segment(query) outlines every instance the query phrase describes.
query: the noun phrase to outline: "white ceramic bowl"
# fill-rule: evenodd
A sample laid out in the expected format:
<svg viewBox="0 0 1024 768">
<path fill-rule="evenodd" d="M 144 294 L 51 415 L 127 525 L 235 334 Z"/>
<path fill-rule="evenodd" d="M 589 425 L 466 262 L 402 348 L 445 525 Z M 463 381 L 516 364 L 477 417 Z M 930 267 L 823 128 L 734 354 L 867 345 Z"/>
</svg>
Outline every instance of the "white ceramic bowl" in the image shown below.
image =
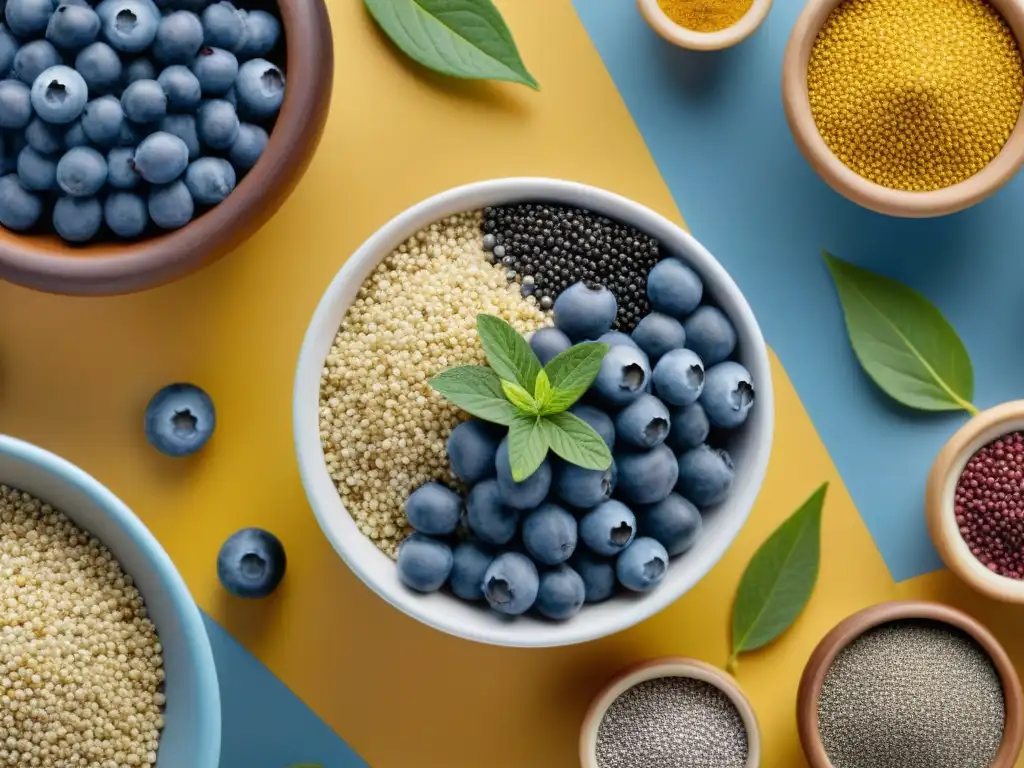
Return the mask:
<svg viewBox="0 0 1024 768">
<path fill-rule="evenodd" d="M 626 629 L 662 610 L 692 588 L 724 554 L 744 524 L 762 484 L 771 447 L 773 427 L 773 399 L 768 357 L 761 331 L 746 300 L 725 270 L 695 239 L 672 222 L 639 203 L 593 187 L 566 181 L 538 178 L 511 178 L 480 182 L 448 190 L 419 203 L 385 224 L 351 256 L 329 285 L 312 318 L 301 349 L 293 396 L 293 427 L 300 473 L 310 504 L 326 536 L 351 569 L 385 600 L 414 618 L 440 630 L 471 640 L 504 646 L 535 647 L 566 645 L 588 641 Z M 488 206 L 539 200 L 581 207 L 626 223 L 659 240 L 665 252 L 680 256 L 703 277 L 707 294 L 731 317 L 739 336 L 738 357 L 751 373 L 759 397 L 744 428 L 739 430 L 729 448 L 737 467 L 736 481 L 726 501 L 706 514 L 704 531 L 696 547 L 672 561 L 663 583 L 649 593 L 618 596 L 598 605 L 588 605 L 572 620 L 556 624 L 528 615 L 509 620 L 483 606 L 462 601 L 442 592 L 422 596 L 400 583 L 394 563 L 360 532 L 346 510 L 327 471 L 320 442 L 318 417 L 320 377 L 325 359 L 342 320 L 360 285 L 385 257 L 417 230 L 447 216 Z"/>
<path fill-rule="evenodd" d="M 165 723 L 157 756 L 157 768 L 215 768 L 219 765 L 221 718 L 218 682 L 211 648 L 199 610 L 170 558 L 141 520 L 105 486 L 76 466 L 46 450 L 14 438 L 0 435 L 0 483 L 24 491 L 66 514 L 74 523 L 106 544 L 127 573 L 132 576 L 144 600 L 163 647 L 166 696 Z"/>
</svg>

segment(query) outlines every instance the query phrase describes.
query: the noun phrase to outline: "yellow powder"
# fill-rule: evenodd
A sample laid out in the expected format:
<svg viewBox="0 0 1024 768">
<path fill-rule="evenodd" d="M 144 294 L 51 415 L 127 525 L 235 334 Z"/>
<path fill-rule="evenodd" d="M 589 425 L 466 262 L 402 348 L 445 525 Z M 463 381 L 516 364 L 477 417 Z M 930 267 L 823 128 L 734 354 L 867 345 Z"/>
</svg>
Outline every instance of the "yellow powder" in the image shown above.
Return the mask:
<svg viewBox="0 0 1024 768">
<path fill-rule="evenodd" d="M 1024 97 L 1024 68 L 1014 35 L 998 12 L 983 0 L 846 0 L 829 15 L 812 48 L 807 77 L 810 105 L 818 129 L 828 147 L 842 162 L 863 177 L 888 188 L 925 192 L 954 185 L 976 174 L 999 153 L 1016 124 Z"/>
<path fill-rule="evenodd" d="M 694 31 L 708 33 L 718 31 L 733 26 L 747 13 L 754 0 L 657 0 L 661 9 L 678 25 Z"/>
</svg>

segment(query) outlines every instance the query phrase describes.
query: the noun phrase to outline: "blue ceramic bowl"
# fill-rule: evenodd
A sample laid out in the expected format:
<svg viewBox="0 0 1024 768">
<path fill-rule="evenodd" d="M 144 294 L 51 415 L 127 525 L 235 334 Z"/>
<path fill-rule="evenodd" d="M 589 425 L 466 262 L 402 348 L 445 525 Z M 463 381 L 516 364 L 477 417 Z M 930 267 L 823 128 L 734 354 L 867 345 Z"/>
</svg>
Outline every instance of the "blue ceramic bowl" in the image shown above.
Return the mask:
<svg viewBox="0 0 1024 768">
<path fill-rule="evenodd" d="M 163 648 L 166 679 L 165 726 L 158 751 L 157 768 L 218 768 L 221 728 L 219 688 L 210 643 L 199 611 L 184 582 L 164 549 L 141 521 L 124 503 L 93 477 L 67 461 L 39 447 L 11 437 L 0 435 L 0 483 L 24 491 L 57 508 L 83 529 L 100 539 L 114 554 L 126 572 L 132 576 L 143 597 Z"/>
</svg>

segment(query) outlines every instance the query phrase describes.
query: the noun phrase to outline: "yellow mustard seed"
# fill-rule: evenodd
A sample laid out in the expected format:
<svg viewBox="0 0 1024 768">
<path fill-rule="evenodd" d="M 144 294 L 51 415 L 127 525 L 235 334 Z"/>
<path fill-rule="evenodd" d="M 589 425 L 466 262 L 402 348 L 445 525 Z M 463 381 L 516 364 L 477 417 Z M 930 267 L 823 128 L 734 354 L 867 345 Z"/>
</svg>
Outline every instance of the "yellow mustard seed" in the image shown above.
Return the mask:
<svg viewBox="0 0 1024 768">
<path fill-rule="evenodd" d="M 829 15 L 812 48 L 807 77 L 810 106 L 819 133 L 836 157 L 859 175 L 884 187 L 909 191 L 929 191 L 952 186 L 976 174 L 1000 152 L 1018 120 L 1024 98 L 1024 67 L 1016 40 L 1002 16 L 984 0 L 845 0 Z"/>
<path fill-rule="evenodd" d="M 693 31 L 708 33 L 728 28 L 740 21 L 751 8 L 753 0 L 658 0 L 658 4 L 668 17 L 678 25 Z"/>
</svg>

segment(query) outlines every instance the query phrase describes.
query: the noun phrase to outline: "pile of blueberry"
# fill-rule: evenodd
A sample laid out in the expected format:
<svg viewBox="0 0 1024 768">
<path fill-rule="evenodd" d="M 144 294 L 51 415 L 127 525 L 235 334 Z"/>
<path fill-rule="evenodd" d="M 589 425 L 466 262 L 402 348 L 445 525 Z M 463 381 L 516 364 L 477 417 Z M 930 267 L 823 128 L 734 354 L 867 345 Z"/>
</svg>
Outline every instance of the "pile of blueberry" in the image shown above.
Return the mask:
<svg viewBox="0 0 1024 768">
<path fill-rule="evenodd" d="M 102 0 L 94 7 L 86 0 L 0 0 L 0 190 L 0 226 L 20 232 L 51 226 L 65 242 L 84 243 L 107 231 L 120 238 L 137 238 L 149 232 L 181 228 L 205 209 L 223 201 L 258 160 L 268 142 L 268 129 L 284 101 L 284 73 L 265 58 L 281 44 L 282 28 L 277 17 L 263 10 L 242 11 L 226 1 L 209 4 L 209 0 Z"/>
<path fill-rule="evenodd" d="M 630 335 L 611 330 L 617 311 L 616 298 L 605 286 L 586 282 L 570 285 L 554 303 L 554 326 L 535 331 L 529 343 L 543 365 L 576 343 L 593 339 L 610 345 L 591 389 L 571 411 L 592 426 L 613 452 L 613 464 L 605 471 L 588 470 L 549 456 L 535 473 L 520 483 L 512 479 L 506 438 L 498 426 L 473 419 L 455 427 L 446 446 L 454 473 L 471 488 L 464 497 L 438 482 L 421 486 L 410 495 L 405 506 L 410 525 L 416 530 L 400 547 L 397 567 L 402 582 L 423 593 L 447 587 L 460 599 L 486 602 L 496 611 L 514 616 L 532 609 L 548 619 L 569 619 L 585 604 L 609 599 L 619 586 L 638 593 L 654 589 L 664 577 L 671 558 L 694 546 L 702 527 L 702 511 L 724 501 L 736 474 L 729 453 L 720 446 L 724 437 L 744 423 L 754 401 L 754 387 L 748 371 L 732 358 L 738 341 L 734 326 L 719 308 L 703 302 L 704 285 L 696 273 L 675 257 L 659 261 L 647 276 L 647 294 L 654 311 L 642 318 Z"/>
</svg>

